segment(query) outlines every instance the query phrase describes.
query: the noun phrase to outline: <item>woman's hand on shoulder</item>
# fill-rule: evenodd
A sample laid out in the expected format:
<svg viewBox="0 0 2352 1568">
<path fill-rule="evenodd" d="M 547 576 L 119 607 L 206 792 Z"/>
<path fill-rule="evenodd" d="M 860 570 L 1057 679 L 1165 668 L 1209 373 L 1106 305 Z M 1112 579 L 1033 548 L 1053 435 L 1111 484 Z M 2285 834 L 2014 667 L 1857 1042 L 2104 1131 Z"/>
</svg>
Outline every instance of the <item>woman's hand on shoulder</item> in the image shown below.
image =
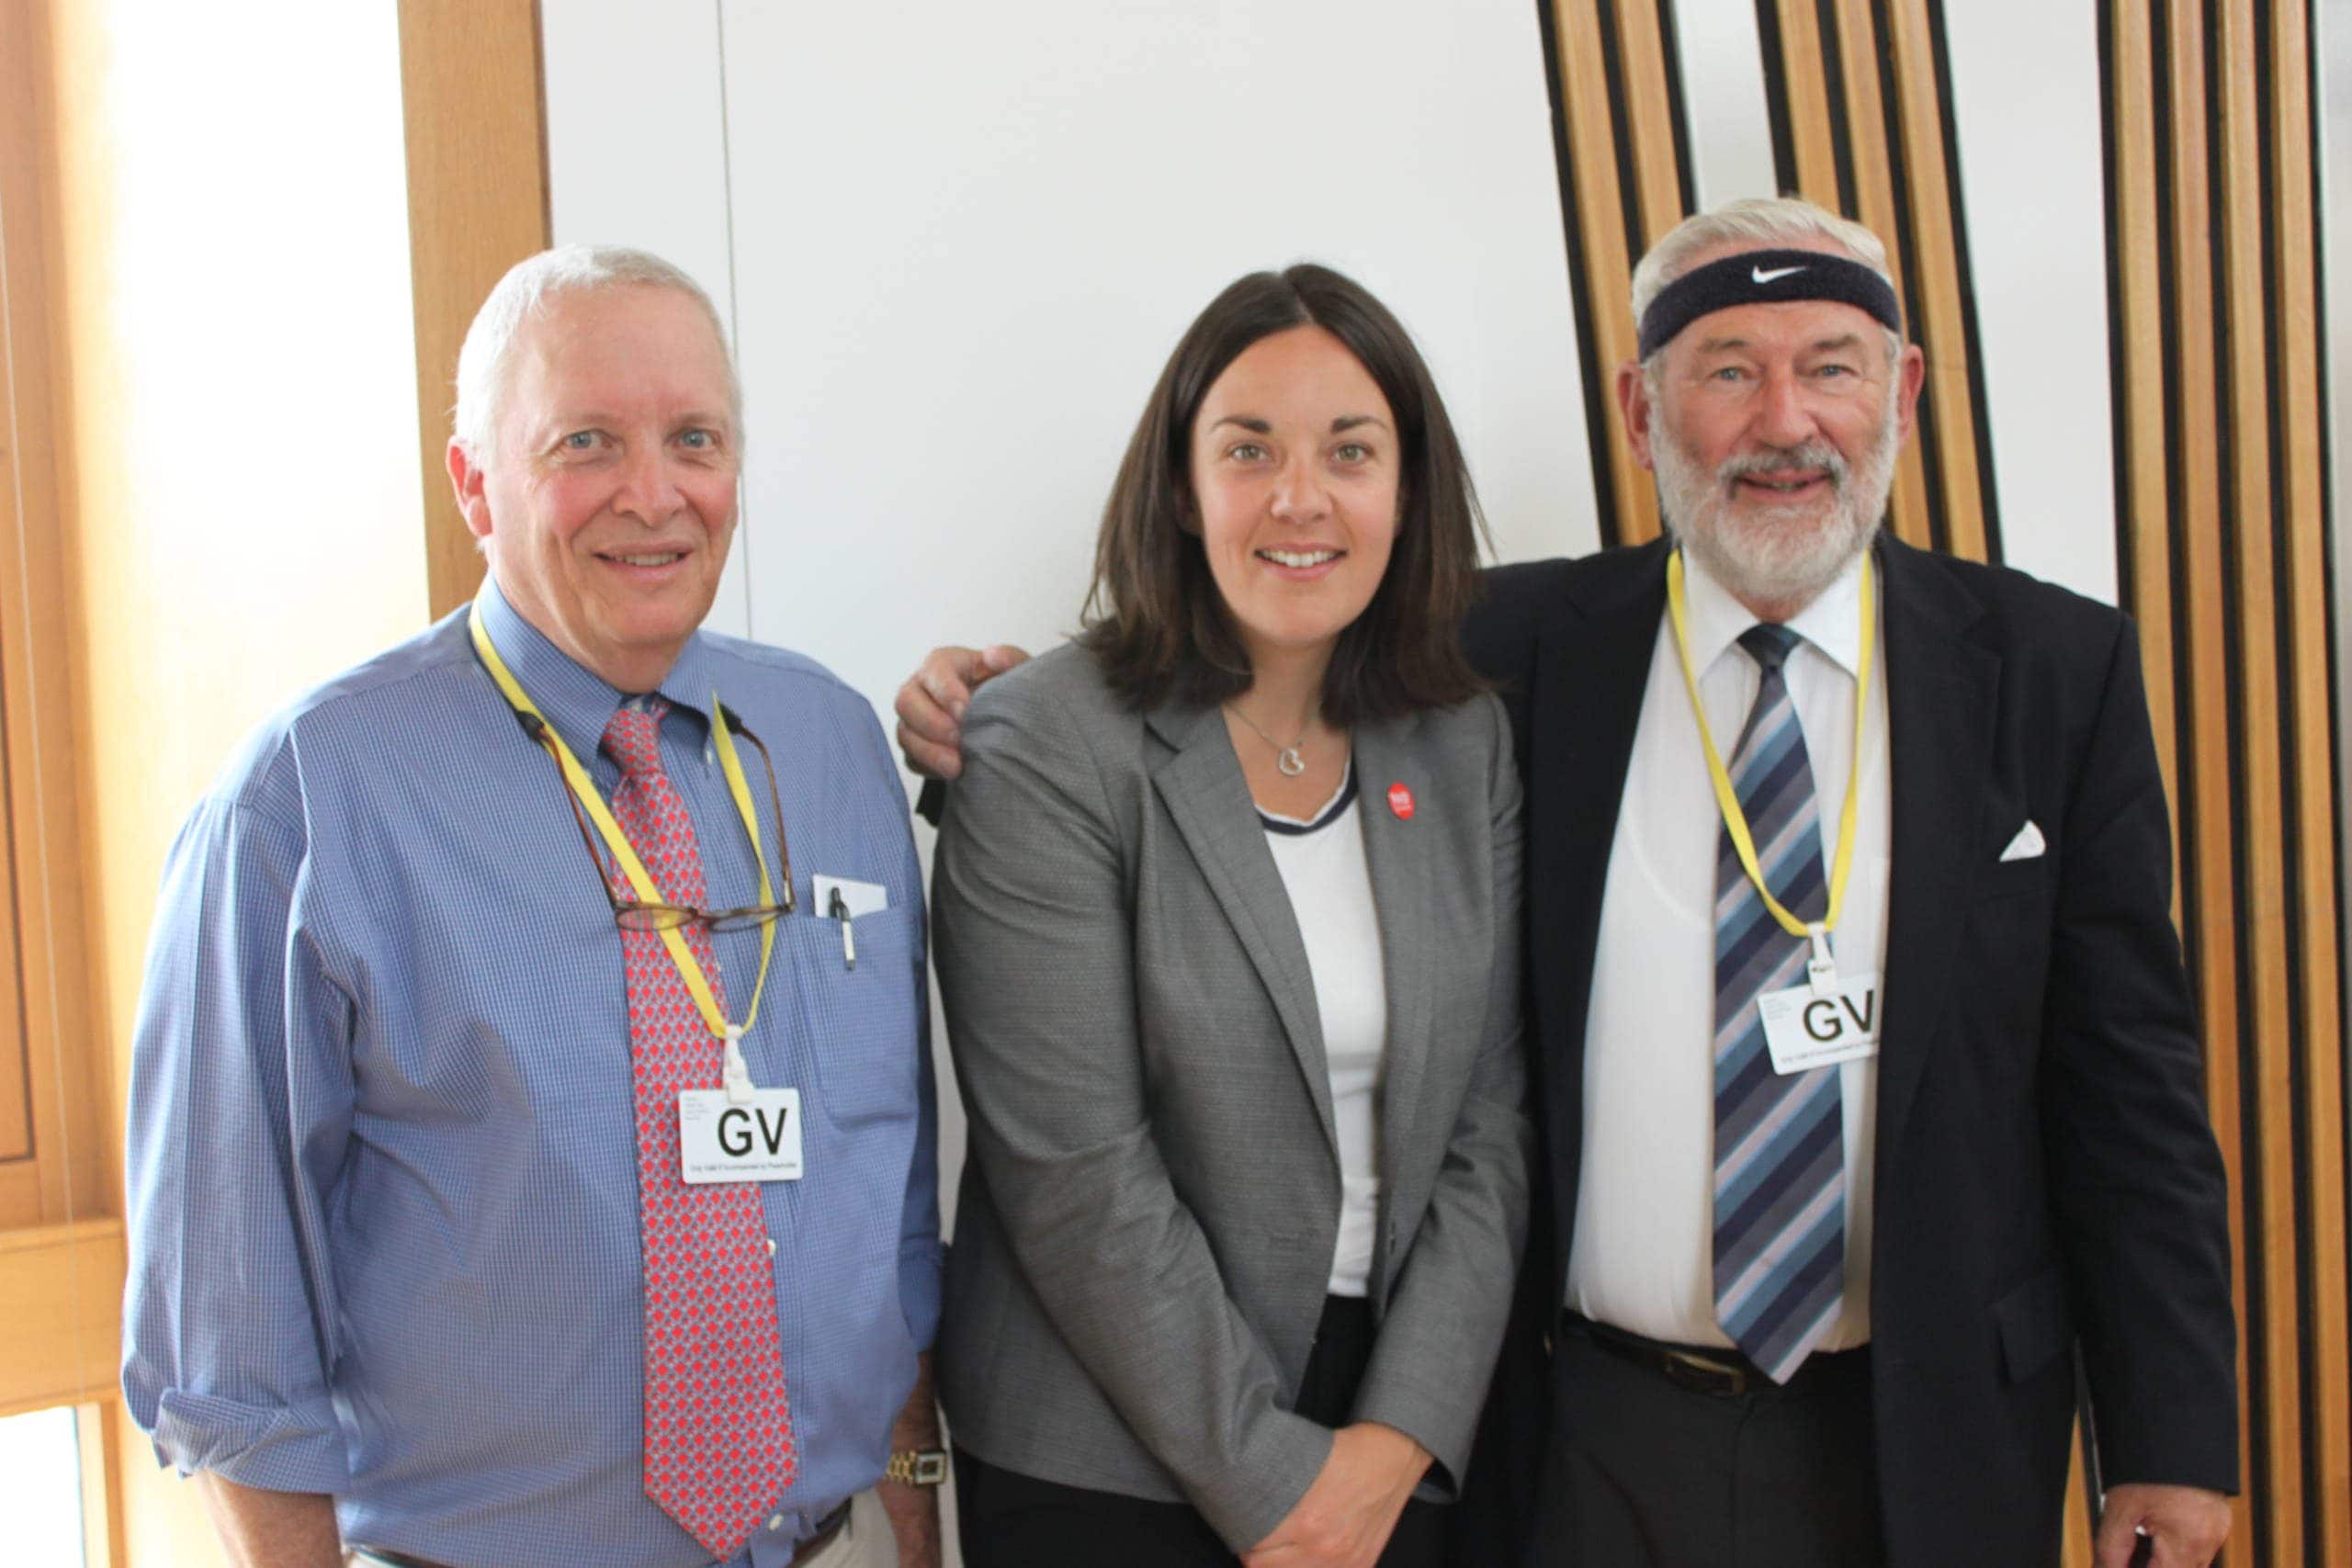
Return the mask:
<svg viewBox="0 0 2352 1568">
<path fill-rule="evenodd" d="M 1431 1462 L 1431 1455 L 1408 1435 L 1385 1425 L 1363 1421 L 1336 1431 L 1331 1452 L 1312 1485 L 1275 1530 L 1243 1556 L 1244 1568 L 1374 1568 L 1410 1495 Z"/>
</svg>

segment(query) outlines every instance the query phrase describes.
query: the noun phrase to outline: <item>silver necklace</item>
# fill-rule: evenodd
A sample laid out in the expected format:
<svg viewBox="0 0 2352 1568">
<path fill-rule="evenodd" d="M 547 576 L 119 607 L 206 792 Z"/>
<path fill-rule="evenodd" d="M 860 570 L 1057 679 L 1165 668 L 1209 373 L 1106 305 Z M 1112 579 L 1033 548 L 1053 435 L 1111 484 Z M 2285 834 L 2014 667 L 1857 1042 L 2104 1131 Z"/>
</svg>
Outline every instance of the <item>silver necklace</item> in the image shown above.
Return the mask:
<svg viewBox="0 0 2352 1568">
<path fill-rule="evenodd" d="M 1287 777 L 1295 777 L 1305 773 L 1306 767 L 1301 750 L 1308 733 L 1304 730 L 1296 740 L 1285 747 L 1252 721 L 1233 704 L 1225 704 L 1226 708 L 1276 751 L 1276 765 L 1280 773 Z"/>
</svg>

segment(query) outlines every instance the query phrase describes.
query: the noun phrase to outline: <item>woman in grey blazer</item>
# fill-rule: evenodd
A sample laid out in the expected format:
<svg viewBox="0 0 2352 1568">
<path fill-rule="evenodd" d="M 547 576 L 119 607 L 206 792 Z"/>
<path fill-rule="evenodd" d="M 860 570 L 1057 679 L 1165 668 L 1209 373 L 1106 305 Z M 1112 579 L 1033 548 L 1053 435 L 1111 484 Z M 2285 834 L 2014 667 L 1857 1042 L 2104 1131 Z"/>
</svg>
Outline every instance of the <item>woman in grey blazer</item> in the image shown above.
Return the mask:
<svg viewBox="0 0 2352 1568">
<path fill-rule="evenodd" d="M 1085 630 L 1078 640 L 988 684 L 970 705 L 935 860 L 934 949 L 971 1136 L 947 1278 L 940 1386 L 957 1447 L 963 1543 L 969 1568 L 1069 1563 L 1396 1568 L 1438 1561 L 1441 1502 L 1457 1492 L 1506 1312 L 1524 1228 L 1529 1142 L 1518 1019 L 1520 799 L 1503 712 L 1463 661 L 1456 629 L 1474 586 L 1479 525 L 1462 455 L 1425 365 L 1397 321 L 1358 285 L 1305 265 L 1237 281 L 1186 332 L 1150 396 L 1105 511 Z"/>
</svg>

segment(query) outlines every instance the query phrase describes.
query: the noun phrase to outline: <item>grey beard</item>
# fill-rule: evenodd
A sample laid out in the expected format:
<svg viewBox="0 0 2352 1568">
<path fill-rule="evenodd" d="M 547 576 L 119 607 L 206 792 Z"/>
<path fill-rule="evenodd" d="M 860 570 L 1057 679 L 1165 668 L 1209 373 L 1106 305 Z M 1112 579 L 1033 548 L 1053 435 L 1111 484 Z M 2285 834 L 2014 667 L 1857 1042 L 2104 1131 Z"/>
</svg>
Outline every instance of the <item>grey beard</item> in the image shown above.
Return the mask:
<svg viewBox="0 0 2352 1568">
<path fill-rule="evenodd" d="M 1876 441 L 1858 465 L 1850 467 L 1826 444 L 1811 444 L 1795 451 L 1730 459 L 1710 474 L 1690 459 L 1661 421 L 1653 430 L 1652 446 L 1659 502 L 1669 529 L 1714 580 L 1743 601 L 1802 606 L 1828 587 L 1871 545 L 1885 511 L 1898 445 L 1893 399 Z M 1739 527 L 1724 526 L 1722 513 L 1731 482 L 1742 473 L 1787 462 L 1792 458 L 1829 470 L 1835 490 L 1826 517 L 1776 516 L 1769 510 L 1745 520 Z"/>
</svg>

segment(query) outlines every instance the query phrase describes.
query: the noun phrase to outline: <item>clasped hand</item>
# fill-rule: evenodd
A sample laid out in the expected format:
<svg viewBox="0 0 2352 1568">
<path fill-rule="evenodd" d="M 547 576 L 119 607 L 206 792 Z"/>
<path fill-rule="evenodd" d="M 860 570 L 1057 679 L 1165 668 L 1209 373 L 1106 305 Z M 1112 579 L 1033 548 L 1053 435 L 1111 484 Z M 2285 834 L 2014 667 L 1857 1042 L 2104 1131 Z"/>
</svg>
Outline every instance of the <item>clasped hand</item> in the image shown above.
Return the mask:
<svg viewBox="0 0 2352 1568">
<path fill-rule="evenodd" d="M 1242 1557 L 1244 1568 L 1374 1568 L 1411 1494 L 1432 1461 L 1417 1441 L 1393 1427 L 1366 1421 L 1337 1430 L 1330 1453 L 1312 1485 L 1280 1525 Z"/>
</svg>

